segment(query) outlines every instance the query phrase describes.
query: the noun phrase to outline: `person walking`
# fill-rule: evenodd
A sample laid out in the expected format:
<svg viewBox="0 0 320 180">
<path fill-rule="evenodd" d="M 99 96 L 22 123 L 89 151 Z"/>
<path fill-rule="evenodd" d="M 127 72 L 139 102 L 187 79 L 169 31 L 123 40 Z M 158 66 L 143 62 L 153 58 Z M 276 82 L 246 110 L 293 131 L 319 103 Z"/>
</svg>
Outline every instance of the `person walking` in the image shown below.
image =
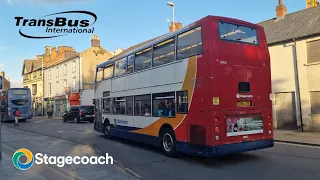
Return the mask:
<svg viewBox="0 0 320 180">
<path fill-rule="evenodd" d="M 18 108 L 16 109 L 15 110 L 13 114 L 15 118 L 15 122 L 14 126 L 19 126 L 18 117 L 19 119 L 20 113 L 20 112 Z"/>
</svg>

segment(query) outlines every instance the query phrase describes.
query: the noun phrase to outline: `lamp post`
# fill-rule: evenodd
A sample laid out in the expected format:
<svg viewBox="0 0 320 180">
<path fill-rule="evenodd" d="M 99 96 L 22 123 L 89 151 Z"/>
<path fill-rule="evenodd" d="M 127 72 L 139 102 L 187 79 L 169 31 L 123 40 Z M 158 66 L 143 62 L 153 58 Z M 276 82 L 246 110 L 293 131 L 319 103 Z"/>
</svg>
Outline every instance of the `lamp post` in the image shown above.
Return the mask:
<svg viewBox="0 0 320 180">
<path fill-rule="evenodd" d="M 172 21 L 173 31 L 175 31 L 175 26 L 174 21 L 175 23 L 174 18 L 174 4 L 172 2 L 168 2 L 167 5 L 171 7 L 172 7 Z"/>
<path fill-rule="evenodd" d="M 44 93 L 45 90 L 44 85 L 45 87 L 44 78 L 44 66 L 43 57 L 41 58 L 42 60 L 42 84 L 43 82 L 42 87 L 42 100 L 41 98 L 42 106 L 42 116 L 44 116 L 44 95 L 45 91 Z"/>
</svg>

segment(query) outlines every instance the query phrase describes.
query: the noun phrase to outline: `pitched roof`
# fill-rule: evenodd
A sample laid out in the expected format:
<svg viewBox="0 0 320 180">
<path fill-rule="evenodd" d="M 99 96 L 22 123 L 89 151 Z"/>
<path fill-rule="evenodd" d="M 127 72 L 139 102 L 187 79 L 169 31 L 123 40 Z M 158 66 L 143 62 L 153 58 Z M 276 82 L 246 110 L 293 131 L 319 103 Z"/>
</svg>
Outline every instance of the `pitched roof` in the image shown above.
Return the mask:
<svg viewBox="0 0 320 180">
<path fill-rule="evenodd" d="M 294 39 L 297 39 L 320 34 L 320 5 L 315 7 L 306 9 L 300 11 L 285 15 L 284 19 L 276 20 L 276 18 L 261 22 L 257 24 L 263 26 L 267 37 L 268 44 L 273 44 L 282 42 Z"/>
<path fill-rule="evenodd" d="M 75 54 L 69 57 L 67 57 L 56 60 L 51 61 L 47 63 L 45 67 L 47 68 L 52 67 L 61 63 L 67 61 L 76 57 L 80 55 L 80 53 L 75 53 Z"/>
<path fill-rule="evenodd" d="M 33 60 L 26 60 L 28 59 L 24 60 L 24 65 L 23 74 L 28 73 L 32 71 L 32 68 Z"/>
</svg>

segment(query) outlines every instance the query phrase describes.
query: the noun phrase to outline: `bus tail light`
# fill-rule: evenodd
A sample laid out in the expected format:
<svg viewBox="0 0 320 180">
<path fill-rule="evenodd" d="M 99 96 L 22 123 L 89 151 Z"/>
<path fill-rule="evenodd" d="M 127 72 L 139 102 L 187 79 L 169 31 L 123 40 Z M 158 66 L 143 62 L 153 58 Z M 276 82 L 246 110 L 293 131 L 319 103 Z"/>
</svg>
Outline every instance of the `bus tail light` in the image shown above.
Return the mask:
<svg viewBox="0 0 320 180">
<path fill-rule="evenodd" d="M 216 58 L 216 62 L 219 63 L 220 63 L 220 58 Z"/>
<path fill-rule="evenodd" d="M 267 64 L 264 62 L 263 65 L 265 68 Z"/>
<path fill-rule="evenodd" d="M 273 134 L 272 133 L 272 130 L 269 130 L 269 135 Z"/>
<path fill-rule="evenodd" d="M 220 122 L 219 121 L 219 120 L 216 116 L 214 119 L 215 124 L 216 123 Z"/>
<path fill-rule="evenodd" d="M 217 135 L 215 137 L 216 142 L 217 141 L 221 138 Z"/>
<path fill-rule="evenodd" d="M 270 128 L 272 125 L 272 123 L 269 122 L 268 125 Z"/>
<path fill-rule="evenodd" d="M 219 132 L 220 128 L 219 130 L 219 127 L 215 127 L 215 131 L 218 132 Z"/>
<path fill-rule="evenodd" d="M 270 115 L 268 115 L 268 120 L 271 120 L 272 118 L 272 116 Z"/>
</svg>

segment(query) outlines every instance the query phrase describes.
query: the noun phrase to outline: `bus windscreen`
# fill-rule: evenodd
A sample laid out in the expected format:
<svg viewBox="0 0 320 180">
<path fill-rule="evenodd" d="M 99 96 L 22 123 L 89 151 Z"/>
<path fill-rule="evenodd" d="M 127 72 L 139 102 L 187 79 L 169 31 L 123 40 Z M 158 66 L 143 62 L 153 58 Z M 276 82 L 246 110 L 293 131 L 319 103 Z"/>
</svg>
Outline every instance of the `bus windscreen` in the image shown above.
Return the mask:
<svg viewBox="0 0 320 180">
<path fill-rule="evenodd" d="M 23 89 L 19 90 L 15 89 L 16 90 L 11 90 L 11 94 L 14 95 L 27 95 L 28 93 L 28 91 L 26 90 L 21 90 Z"/>
<path fill-rule="evenodd" d="M 219 22 L 219 29 L 220 37 L 222 40 L 238 42 L 239 43 L 255 44 L 256 46 L 258 43 L 258 39 L 257 32 L 255 28 L 248 27 L 235 24 L 228 23 L 224 22 Z"/>
</svg>

